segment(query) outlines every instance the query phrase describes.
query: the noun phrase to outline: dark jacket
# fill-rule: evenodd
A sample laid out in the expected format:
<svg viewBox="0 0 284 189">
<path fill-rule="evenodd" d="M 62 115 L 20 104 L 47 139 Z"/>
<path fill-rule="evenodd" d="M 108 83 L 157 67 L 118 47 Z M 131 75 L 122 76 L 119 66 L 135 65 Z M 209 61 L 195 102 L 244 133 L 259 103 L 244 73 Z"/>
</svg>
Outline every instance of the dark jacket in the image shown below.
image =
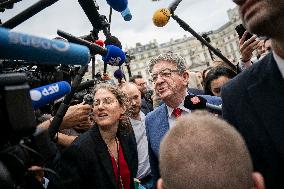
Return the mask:
<svg viewBox="0 0 284 189">
<path fill-rule="evenodd" d="M 59 175 L 64 182 L 63 185 L 67 188 L 79 188 L 86 189 L 90 188 L 95 189 L 116 189 L 117 187 L 113 170 L 111 159 L 106 145 L 102 138 L 97 125 L 94 125 L 91 129 L 77 138 L 71 146 L 64 151 L 58 164 L 57 165 L 57 170 L 59 173 Z M 137 175 L 138 163 L 137 147 L 134 133 L 132 129 L 129 131 L 125 129 L 119 128 L 117 134 L 117 136 L 122 146 L 123 150 L 124 157 L 128 165 L 131 175 L 131 188 L 134 189 L 133 178 Z"/>
<path fill-rule="evenodd" d="M 272 54 L 269 54 L 260 61 L 227 83 L 222 89 L 223 109 L 223 117 L 237 129 L 241 133 L 245 140 L 252 158 L 255 171 L 259 171 L 263 175 L 267 189 L 278 188 L 284 188 L 284 184 L 283 180 L 284 176 L 284 97 L 284 81 L 274 59 Z"/>
</svg>

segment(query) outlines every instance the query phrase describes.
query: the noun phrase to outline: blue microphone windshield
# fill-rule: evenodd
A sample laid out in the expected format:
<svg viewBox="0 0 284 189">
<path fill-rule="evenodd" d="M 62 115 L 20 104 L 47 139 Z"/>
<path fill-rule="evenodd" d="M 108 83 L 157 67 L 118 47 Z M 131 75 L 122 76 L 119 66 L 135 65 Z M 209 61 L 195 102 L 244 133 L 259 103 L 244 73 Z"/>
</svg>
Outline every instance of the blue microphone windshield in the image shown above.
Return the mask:
<svg viewBox="0 0 284 189">
<path fill-rule="evenodd" d="M 120 48 L 113 45 L 108 45 L 106 46 L 107 50 L 108 50 L 106 55 L 102 56 L 102 60 L 103 60 L 105 64 L 108 64 L 112 66 L 118 66 L 122 65 L 125 61 L 126 57 L 125 54 Z"/>
<path fill-rule="evenodd" d="M 132 15 L 128 7 L 123 11 L 122 10 L 121 14 L 125 21 L 130 21 L 132 19 Z"/>
<path fill-rule="evenodd" d="M 128 0 L 106 0 L 109 5 L 115 10 L 119 12 L 120 12 L 124 11 L 127 7 L 128 3 Z"/>
<path fill-rule="evenodd" d="M 124 76 L 124 74 L 122 70 L 120 69 L 116 70 L 114 73 L 114 77 L 117 79 L 122 79 Z"/>
<path fill-rule="evenodd" d="M 59 82 L 36 88 L 30 90 L 30 94 L 32 102 L 33 108 L 36 109 L 41 107 L 62 97 L 71 91 L 71 87 L 69 83 L 65 81 L 60 81 L 62 82 Z"/>
<path fill-rule="evenodd" d="M 61 40 L 51 40 L 14 32 L 10 32 L 8 29 L 0 28 L 0 59 L 16 59 L 21 60 L 34 61 L 39 64 L 64 64 L 81 65 L 85 65 L 89 63 L 90 57 L 90 51 L 86 46 L 70 43 L 65 42 Z"/>
</svg>

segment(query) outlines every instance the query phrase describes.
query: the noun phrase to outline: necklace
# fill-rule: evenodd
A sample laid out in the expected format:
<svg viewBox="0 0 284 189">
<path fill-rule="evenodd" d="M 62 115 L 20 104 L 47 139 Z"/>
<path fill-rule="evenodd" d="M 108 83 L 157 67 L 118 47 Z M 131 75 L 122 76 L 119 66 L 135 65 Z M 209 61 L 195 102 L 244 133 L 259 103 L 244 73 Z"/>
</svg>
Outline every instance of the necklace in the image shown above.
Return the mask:
<svg viewBox="0 0 284 189">
<path fill-rule="evenodd" d="M 117 137 L 115 137 L 116 146 L 117 154 L 117 160 L 114 155 L 110 149 L 109 145 L 107 144 L 106 143 L 108 150 L 109 154 L 114 158 L 115 162 L 118 172 L 118 177 L 119 181 L 118 182 L 120 183 L 117 183 L 118 187 L 118 189 L 120 188 L 119 185 L 120 185 L 122 189 L 124 189 L 124 187 L 120 173 L 119 157 L 119 139 L 118 141 Z"/>
</svg>

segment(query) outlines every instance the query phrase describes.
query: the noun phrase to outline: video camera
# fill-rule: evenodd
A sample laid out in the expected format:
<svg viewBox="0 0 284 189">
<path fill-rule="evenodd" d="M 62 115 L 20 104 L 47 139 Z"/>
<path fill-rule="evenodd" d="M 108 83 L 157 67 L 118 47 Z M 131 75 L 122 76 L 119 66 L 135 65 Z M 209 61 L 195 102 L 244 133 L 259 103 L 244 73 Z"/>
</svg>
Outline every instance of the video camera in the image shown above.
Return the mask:
<svg viewBox="0 0 284 189">
<path fill-rule="evenodd" d="M 35 178 L 28 169 L 31 165 L 44 165 L 45 161 L 52 157 L 56 151 L 51 143 L 47 130 L 37 129 L 34 112 L 29 94 L 29 86 L 27 82 L 27 76 L 23 73 L 8 73 L 4 74 L 0 74 L 0 122 L 6 124 L 1 126 L 2 130 L 0 137 L 0 188 L 32 188 L 35 186 L 39 186 L 35 188 L 43 188 L 35 179 Z"/>
</svg>

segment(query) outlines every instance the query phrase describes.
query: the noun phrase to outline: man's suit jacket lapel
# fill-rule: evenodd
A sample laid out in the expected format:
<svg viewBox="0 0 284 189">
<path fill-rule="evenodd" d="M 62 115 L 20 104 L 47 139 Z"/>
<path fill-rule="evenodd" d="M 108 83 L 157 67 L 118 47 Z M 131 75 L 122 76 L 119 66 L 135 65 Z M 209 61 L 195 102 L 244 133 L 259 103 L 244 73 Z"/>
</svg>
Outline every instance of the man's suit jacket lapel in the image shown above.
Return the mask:
<svg viewBox="0 0 284 189">
<path fill-rule="evenodd" d="M 249 97 L 248 97 L 255 111 L 271 137 L 275 144 L 275 146 L 284 158 L 284 82 L 280 72 L 274 59 L 271 53 L 270 55 L 263 60 L 262 65 L 259 65 L 259 71 L 252 72 L 251 77 L 256 77 L 256 82 L 248 86 L 247 90 L 248 90 Z"/>
<path fill-rule="evenodd" d="M 167 109 L 165 104 L 162 104 L 160 107 L 159 111 L 157 111 L 153 120 L 152 121 L 154 122 L 153 127 L 156 127 L 154 128 L 150 128 L 154 131 L 150 134 L 155 135 L 149 138 L 154 139 L 151 143 L 152 148 L 156 156 L 158 157 L 159 153 L 160 142 L 166 133 L 169 129 L 168 114 Z"/>
<path fill-rule="evenodd" d="M 95 142 L 95 144 L 94 148 L 96 152 L 94 153 L 97 153 L 100 160 L 104 168 L 105 169 L 100 171 L 105 171 L 109 177 L 109 179 L 115 188 L 117 188 L 116 185 L 115 175 L 114 174 L 112 164 L 108 150 L 108 149 L 100 134 L 98 127 L 95 124 L 92 128 L 92 131 L 91 136 Z"/>
</svg>

